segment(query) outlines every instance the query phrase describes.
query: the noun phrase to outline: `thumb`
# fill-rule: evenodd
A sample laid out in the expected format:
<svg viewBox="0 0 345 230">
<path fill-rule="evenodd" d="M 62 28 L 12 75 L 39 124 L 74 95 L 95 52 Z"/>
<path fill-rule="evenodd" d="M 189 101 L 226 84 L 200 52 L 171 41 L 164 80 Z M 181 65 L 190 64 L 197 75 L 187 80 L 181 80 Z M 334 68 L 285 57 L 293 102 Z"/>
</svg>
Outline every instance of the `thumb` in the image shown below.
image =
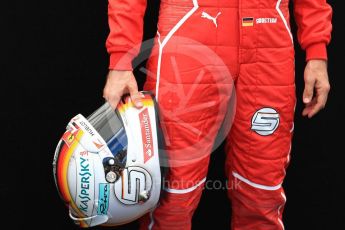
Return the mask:
<svg viewBox="0 0 345 230">
<path fill-rule="evenodd" d="M 305 82 L 305 88 L 303 94 L 303 102 L 306 104 L 310 103 L 312 100 L 314 92 L 315 80 L 315 79 L 310 77 L 306 77 Z"/>
</svg>

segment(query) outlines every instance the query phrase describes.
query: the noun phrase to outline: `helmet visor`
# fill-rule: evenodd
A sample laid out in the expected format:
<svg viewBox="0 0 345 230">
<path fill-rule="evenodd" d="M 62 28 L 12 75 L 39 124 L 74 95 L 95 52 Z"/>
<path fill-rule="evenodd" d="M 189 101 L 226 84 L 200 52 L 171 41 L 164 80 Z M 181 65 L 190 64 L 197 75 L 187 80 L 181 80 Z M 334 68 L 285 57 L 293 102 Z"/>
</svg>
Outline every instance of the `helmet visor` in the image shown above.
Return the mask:
<svg viewBox="0 0 345 230">
<path fill-rule="evenodd" d="M 112 109 L 109 103 L 106 103 L 98 109 L 87 118 L 90 123 L 98 132 L 107 144 L 108 147 L 116 159 L 120 161 L 119 163 L 125 164 L 127 153 L 128 141 L 125 129 L 122 120 L 120 116 L 117 112 Z"/>
</svg>

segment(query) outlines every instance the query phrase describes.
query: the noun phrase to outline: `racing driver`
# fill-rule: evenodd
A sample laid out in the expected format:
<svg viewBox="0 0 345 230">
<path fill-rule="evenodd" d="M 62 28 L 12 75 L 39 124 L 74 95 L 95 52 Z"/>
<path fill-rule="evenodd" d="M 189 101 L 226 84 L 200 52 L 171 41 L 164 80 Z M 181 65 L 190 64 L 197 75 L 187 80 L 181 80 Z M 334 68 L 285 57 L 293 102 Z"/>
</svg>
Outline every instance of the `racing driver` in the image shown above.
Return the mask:
<svg viewBox="0 0 345 230">
<path fill-rule="evenodd" d="M 170 165 L 160 201 L 156 208 L 141 220 L 141 229 L 191 229 L 191 219 L 200 199 L 205 183 L 210 155 L 203 152 L 211 153 L 222 123 L 229 119 L 233 119 L 231 129 L 226 136 L 226 157 L 225 168 L 229 183 L 237 186 L 227 189 L 232 207 L 231 229 L 251 230 L 284 229 L 282 215 L 286 199 L 282 186 L 290 156 L 295 104 L 294 41 L 290 28 L 289 0 L 160 0 L 157 35 L 154 40 L 153 48 L 147 63 L 147 77 L 144 89 L 153 92 L 159 105 L 161 124 L 166 144 L 165 148 Z M 133 74 L 132 60 L 138 55 L 143 36 L 143 21 L 147 0 L 109 0 L 108 11 L 110 31 L 106 44 L 110 57 L 110 65 L 103 96 L 114 108 L 123 94 L 129 93 L 132 101 L 138 108 L 142 107 L 142 97 Z M 299 44 L 306 52 L 306 65 L 304 74 L 305 88 L 303 94 L 304 109 L 302 114 L 310 118 L 325 107 L 330 87 L 327 70 L 327 46 L 330 42 L 332 10 L 325 0 L 293 0 L 294 17 L 298 27 L 297 36 Z M 227 104 L 233 95 L 236 95 L 236 112 L 233 118 L 227 117 Z M 236 87 L 233 94 L 231 86 Z"/>
</svg>

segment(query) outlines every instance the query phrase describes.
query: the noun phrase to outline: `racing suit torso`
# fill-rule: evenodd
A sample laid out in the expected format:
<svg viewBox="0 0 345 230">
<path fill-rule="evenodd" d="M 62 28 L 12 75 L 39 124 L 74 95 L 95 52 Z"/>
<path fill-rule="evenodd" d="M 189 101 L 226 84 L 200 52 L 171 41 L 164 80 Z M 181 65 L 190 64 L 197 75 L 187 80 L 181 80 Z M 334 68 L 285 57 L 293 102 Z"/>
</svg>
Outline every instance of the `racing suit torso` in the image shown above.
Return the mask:
<svg viewBox="0 0 345 230">
<path fill-rule="evenodd" d="M 232 206 L 232 229 L 283 229 L 282 216 L 285 200 L 282 184 L 290 157 L 295 102 L 294 45 L 293 36 L 290 29 L 289 0 L 161 0 L 157 33 L 151 55 L 147 63 L 147 78 L 144 88 L 155 93 L 158 103 L 170 169 L 165 181 L 166 185 L 159 206 L 142 221 L 142 229 L 190 229 L 192 216 L 198 204 L 206 178 L 209 158 L 225 121 L 233 124 L 226 134 L 226 155 L 225 169 L 229 180 L 228 184 L 237 186 L 228 188 Z M 107 48 L 110 55 L 110 69 L 125 70 L 132 70 L 132 60 L 138 53 L 141 47 L 146 0 L 109 0 L 109 20 L 110 32 L 107 42 Z M 325 0 L 294 0 L 293 5 L 295 18 L 298 28 L 298 40 L 301 46 L 306 52 L 306 60 L 317 59 L 327 60 L 326 45 L 330 42 L 332 10 Z M 229 109 L 229 102 L 236 99 L 235 110 Z M 229 112 L 236 115 L 228 116 Z"/>
</svg>

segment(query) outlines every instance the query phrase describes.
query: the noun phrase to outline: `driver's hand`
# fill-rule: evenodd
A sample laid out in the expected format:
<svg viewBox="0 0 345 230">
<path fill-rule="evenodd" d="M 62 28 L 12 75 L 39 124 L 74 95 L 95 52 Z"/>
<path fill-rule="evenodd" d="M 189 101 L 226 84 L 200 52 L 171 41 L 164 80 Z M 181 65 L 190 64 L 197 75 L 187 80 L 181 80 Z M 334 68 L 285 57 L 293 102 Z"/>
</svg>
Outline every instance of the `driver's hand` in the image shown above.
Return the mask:
<svg viewBox="0 0 345 230">
<path fill-rule="evenodd" d="M 129 93 L 132 101 L 137 108 L 142 108 L 143 104 L 141 100 L 144 96 L 142 93 L 138 92 L 138 88 L 137 83 L 132 71 L 126 71 L 110 70 L 107 77 L 107 81 L 103 91 L 103 97 L 107 100 L 111 107 L 115 109 L 120 100 L 123 95 Z"/>
<path fill-rule="evenodd" d="M 305 68 L 304 77 L 305 83 L 305 87 L 303 95 L 303 101 L 305 104 L 305 108 L 303 111 L 303 116 L 307 116 L 310 118 L 312 117 L 325 107 L 330 89 L 330 87 L 327 70 L 327 62 L 324 60 L 309 60 Z"/>
</svg>

